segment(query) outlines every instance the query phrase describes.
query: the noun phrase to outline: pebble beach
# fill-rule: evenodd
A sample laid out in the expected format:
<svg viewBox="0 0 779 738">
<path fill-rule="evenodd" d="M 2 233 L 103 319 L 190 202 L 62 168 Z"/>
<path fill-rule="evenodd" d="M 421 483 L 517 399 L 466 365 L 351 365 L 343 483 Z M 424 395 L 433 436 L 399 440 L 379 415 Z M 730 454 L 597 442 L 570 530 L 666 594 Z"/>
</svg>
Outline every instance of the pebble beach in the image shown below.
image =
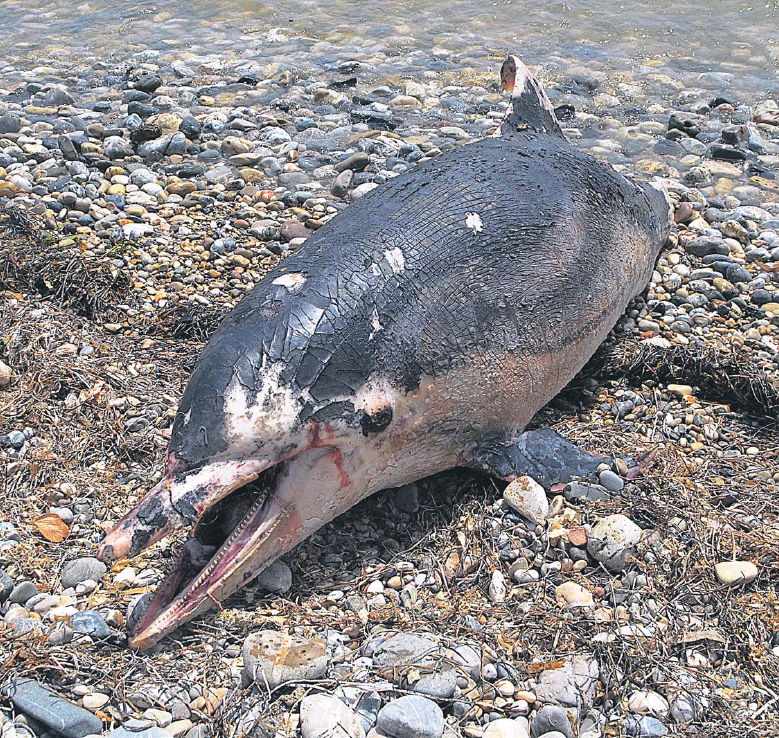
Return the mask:
<svg viewBox="0 0 779 738">
<path fill-rule="evenodd" d="M 87 40 L 75 25 L 72 45 L 48 34 L 52 20 L 11 3 L 23 38 L 0 59 L 0 574 L 0 735 L 4 738 L 210 738 L 253 736 L 264 738 L 566 738 L 773 735 L 779 727 L 779 430 L 779 88 L 773 43 L 752 26 L 716 65 L 700 51 L 634 54 L 626 49 L 650 45 L 627 34 L 607 51 L 592 43 L 548 49 L 550 26 L 527 29 L 528 55 L 515 32 L 487 36 L 491 15 L 458 34 L 446 23 L 346 23 L 347 10 L 336 4 L 319 32 L 247 13 L 213 22 L 211 39 L 180 43 L 180 15 L 157 8 L 124 23 L 154 35 L 118 50 L 122 24 Z M 663 179 L 675 204 L 677 225 L 645 291 L 631 303 L 604 347 L 572 384 L 533 421 L 607 457 L 597 480 L 544 488 L 527 476 L 507 485 L 460 469 L 373 496 L 315 534 L 234 597 L 142 654 L 127 649 L 126 624 L 137 601 L 154 588 L 175 561 L 176 539 L 108 568 L 94 557 L 104 533 L 162 477 L 164 456 L 177 404 L 200 350 L 217 323 L 270 269 L 357 199 L 418 164 L 493 133 L 507 107 L 496 73 L 506 52 L 520 52 L 544 84 L 570 142 L 630 177 Z M 634 480 L 620 459 L 652 452 L 652 463 Z"/>
</svg>

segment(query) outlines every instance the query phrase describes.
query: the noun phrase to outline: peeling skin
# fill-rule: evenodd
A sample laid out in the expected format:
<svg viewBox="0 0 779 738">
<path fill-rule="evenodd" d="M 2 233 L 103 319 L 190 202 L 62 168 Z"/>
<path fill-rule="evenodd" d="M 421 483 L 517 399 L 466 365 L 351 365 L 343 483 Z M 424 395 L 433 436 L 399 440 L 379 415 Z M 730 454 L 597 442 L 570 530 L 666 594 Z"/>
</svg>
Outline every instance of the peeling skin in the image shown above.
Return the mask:
<svg viewBox="0 0 779 738">
<path fill-rule="evenodd" d="M 405 260 L 403 252 L 400 248 L 393 248 L 395 249 L 388 250 L 384 252 L 385 259 L 392 269 L 393 273 L 397 274 L 401 272 L 405 269 Z"/>
<path fill-rule="evenodd" d="M 306 280 L 304 275 L 297 273 L 288 273 L 280 276 L 273 280 L 272 279 L 272 284 L 285 287 L 290 292 L 294 292 L 300 289 L 305 284 Z"/>
<path fill-rule="evenodd" d="M 477 213 L 466 213 L 466 220 L 465 224 L 467 228 L 471 229 L 475 235 L 483 231 L 483 223 L 479 214 Z"/>
</svg>

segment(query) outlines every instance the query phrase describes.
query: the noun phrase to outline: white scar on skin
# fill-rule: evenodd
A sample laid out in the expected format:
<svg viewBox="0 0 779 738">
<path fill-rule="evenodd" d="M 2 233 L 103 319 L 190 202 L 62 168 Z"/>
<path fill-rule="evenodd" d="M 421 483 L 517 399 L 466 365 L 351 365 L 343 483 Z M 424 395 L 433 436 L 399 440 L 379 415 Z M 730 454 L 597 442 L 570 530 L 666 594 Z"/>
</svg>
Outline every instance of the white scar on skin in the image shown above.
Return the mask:
<svg viewBox="0 0 779 738">
<path fill-rule="evenodd" d="M 369 340 L 373 338 L 377 333 L 383 329 L 383 327 L 380 322 L 377 310 L 374 308 L 371 319 L 371 332 L 369 336 Z"/>
<path fill-rule="evenodd" d="M 283 365 L 278 362 L 262 371 L 263 379 L 259 392 L 251 403 L 248 391 L 235 376 L 226 389 L 224 401 L 224 411 L 225 419 L 223 431 L 225 439 L 233 450 L 242 444 L 251 443 L 252 439 L 261 438 L 267 442 L 282 437 L 290 432 L 299 411 L 299 403 L 288 386 L 283 385 L 278 381 Z"/>
<path fill-rule="evenodd" d="M 467 228 L 471 229 L 475 235 L 483 231 L 483 223 L 481 218 L 478 213 L 466 213 L 466 220 L 465 224 Z"/>
<path fill-rule="evenodd" d="M 399 247 L 395 248 L 384 252 L 384 256 L 395 275 L 401 272 L 405 269 L 405 260 L 403 252 Z"/>
<path fill-rule="evenodd" d="M 405 258 L 403 252 L 398 246 L 393 249 L 384 251 L 384 260 L 395 275 L 401 272 L 405 269 Z M 374 262 L 371 265 L 371 272 L 376 276 L 382 276 L 382 270 L 380 263 Z"/>
<path fill-rule="evenodd" d="M 299 273 L 288 273 L 280 276 L 273 280 L 272 284 L 285 287 L 290 292 L 294 292 L 301 288 L 306 281 L 306 277 Z"/>
</svg>

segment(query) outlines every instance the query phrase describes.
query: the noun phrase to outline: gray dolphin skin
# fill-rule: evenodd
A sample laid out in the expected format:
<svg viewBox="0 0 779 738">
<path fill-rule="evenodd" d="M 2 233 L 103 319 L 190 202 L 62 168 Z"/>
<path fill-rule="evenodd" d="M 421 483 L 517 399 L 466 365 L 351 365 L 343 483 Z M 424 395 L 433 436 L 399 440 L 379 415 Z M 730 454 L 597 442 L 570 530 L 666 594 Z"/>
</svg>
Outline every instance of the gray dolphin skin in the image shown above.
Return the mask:
<svg viewBox="0 0 779 738">
<path fill-rule="evenodd" d="M 130 629 L 129 646 L 144 649 L 246 585 L 279 556 L 367 496 L 457 466 L 475 467 L 507 480 L 529 473 L 545 486 L 592 474 L 601 461 L 547 430 L 523 432 L 533 415 L 575 376 L 613 327 L 630 300 L 644 288 L 671 227 L 670 202 L 662 186 L 633 182 L 567 143 L 543 88 L 517 57 L 508 57 L 501 70 L 502 88 L 511 92 L 511 104 L 496 135 L 438 156 L 376 188 L 318 231 L 263 279 L 224 320 L 208 343 L 184 393 L 173 425 L 165 478 L 107 535 L 97 555 L 106 562 L 133 555 L 178 528 L 192 529 L 179 560 Z"/>
</svg>

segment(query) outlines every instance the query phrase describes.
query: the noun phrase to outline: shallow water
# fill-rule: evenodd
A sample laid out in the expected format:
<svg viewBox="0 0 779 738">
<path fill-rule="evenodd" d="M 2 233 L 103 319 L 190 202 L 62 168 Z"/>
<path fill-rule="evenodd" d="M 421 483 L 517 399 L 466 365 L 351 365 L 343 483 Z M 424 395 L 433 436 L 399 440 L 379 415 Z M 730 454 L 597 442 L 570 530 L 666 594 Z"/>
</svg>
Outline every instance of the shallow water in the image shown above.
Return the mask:
<svg viewBox="0 0 779 738">
<path fill-rule="evenodd" d="M 779 0 L 762 1 L 750 6 L 738 0 L 657 0 L 651 3 L 616 3 L 611 0 L 548 1 L 418 0 L 332 0 L 326 3 L 304 0 L 268 3 L 255 0 L 58 0 L 0 0 L 0 75 L 7 81 L 19 70 L 43 66 L 79 65 L 106 59 L 118 64 L 142 52 L 159 51 L 164 58 L 215 55 L 289 67 L 332 63 L 354 57 L 367 60 L 378 73 L 409 74 L 466 67 L 486 69 L 492 57 L 516 50 L 532 64 L 545 64 L 551 73 L 565 73 L 580 63 L 612 75 L 656 70 L 693 86 L 699 76 L 714 73 L 719 77 L 704 77 L 706 89 L 731 89 L 755 98 L 778 94 L 779 86 Z"/>
</svg>

